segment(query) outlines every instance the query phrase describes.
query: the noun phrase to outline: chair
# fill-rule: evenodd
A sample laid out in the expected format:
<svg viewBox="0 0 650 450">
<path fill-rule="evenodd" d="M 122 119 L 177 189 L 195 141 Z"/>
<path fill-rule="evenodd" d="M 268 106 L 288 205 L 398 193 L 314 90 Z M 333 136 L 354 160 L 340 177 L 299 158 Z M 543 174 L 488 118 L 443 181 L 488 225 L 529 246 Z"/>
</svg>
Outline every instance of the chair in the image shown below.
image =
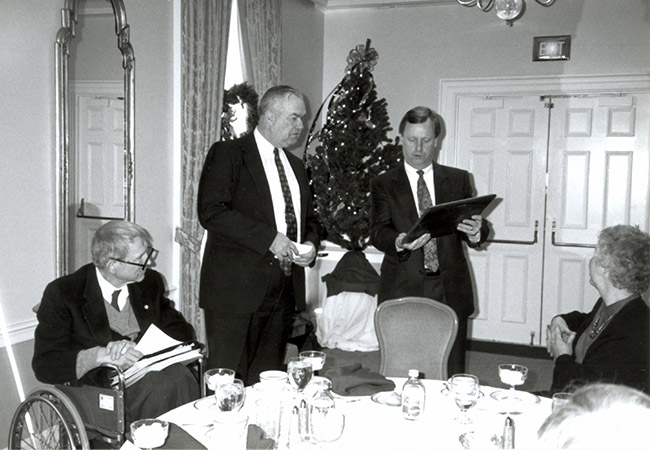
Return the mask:
<svg viewBox="0 0 650 450">
<path fill-rule="evenodd" d="M 424 378 L 446 380 L 448 376 L 447 362 L 458 331 L 458 318 L 453 309 L 443 303 L 423 297 L 405 297 L 382 302 L 378 307 L 374 316 L 375 327 L 380 347 L 380 373 L 385 376 L 404 377 L 409 369 L 418 369 Z"/>
</svg>

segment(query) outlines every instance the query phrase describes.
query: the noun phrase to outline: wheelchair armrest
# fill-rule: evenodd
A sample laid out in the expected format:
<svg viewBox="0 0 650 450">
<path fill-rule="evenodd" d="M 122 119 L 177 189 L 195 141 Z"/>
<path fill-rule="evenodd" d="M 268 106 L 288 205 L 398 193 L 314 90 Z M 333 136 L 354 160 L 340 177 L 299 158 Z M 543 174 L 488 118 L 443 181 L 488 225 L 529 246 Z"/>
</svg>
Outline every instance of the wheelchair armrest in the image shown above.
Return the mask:
<svg viewBox="0 0 650 450">
<path fill-rule="evenodd" d="M 103 363 L 102 362 L 101 367 L 107 368 L 112 370 L 115 371 L 116 375 L 117 375 L 118 381 L 117 385 L 113 387 L 113 389 L 123 391 L 125 390 L 125 381 L 123 372 L 121 368 L 114 364 L 110 363 Z"/>
</svg>

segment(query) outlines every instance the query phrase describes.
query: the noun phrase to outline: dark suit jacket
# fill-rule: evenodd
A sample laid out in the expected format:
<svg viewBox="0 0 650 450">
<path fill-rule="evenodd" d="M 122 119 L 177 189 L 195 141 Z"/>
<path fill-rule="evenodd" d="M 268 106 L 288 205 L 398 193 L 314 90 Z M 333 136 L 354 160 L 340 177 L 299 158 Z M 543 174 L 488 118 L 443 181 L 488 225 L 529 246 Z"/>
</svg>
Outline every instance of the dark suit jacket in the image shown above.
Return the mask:
<svg viewBox="0 0 650 450">
<path fill-rule="evenodd" d="M 226 311 L 232 313 L 251 313 L 259 308 L 263 300 L 271 274 L 280 269 L 277 260 L 269 249 L 277 233 L 270 189 L 253 133 L 236 140 L 218 142 L 212 145 L 206 158 L 200 181 L 198 195 L 198 208 L 199 220 L 208 233 L 201 271 L 200 292 L 200 305 L 203 309 Z M 302 161 L 293 154 L 285 152 L 300 186 L 301 202 L 301 234 L 303 242 L 310 241 L 318 248 L 320 242 L 309 183 Z M 293 264 L 293 284 L 296 303 L 299 309 L 305 309 L 305 290 L 304 271 L 302 267 Z"/>
<path fill-rule="evenodd" d="M 422 248 L 412 252 L 408 251 L 398 253 L 395 248 L 395 240 L 400 233 L 407 232 L 418 219 L 416 200 L 412 193 L 404 165 L 390 170 L 372 180 L 371 184 L 372 202 L 372 220 L 371 241 L 374 246 L 385 253 L 381 268 L 381 283 L 378 302 L 408 296 L 422 296 L 424 287 L 424 253 Z M 466 235 L 459 232 L 437 238 L 437 251 L 448 305 L 452 307 L 461 319 L 466 318 L 474 312 L 474 304 L 472 283 L 462 241 L 464 240 L 471 246 L 477 246 L 486 239 L 489 231 L 486 220 L 482 225 L 480 241 L 476 244 L 470 243 Z M 434 174 L 435 202 L 439 204 L 474 196 L 468 171 L 433 163 Z"/>
<path fill-rule="evenodd" d="M 97 346 L 105 346 L 111 341 L 123 339 L 119 334 L 111 330 L 102 295 L 97 278 L 94 264 L 88 264 L 73 273 L 54 280 L 46 288 L 37 313 L 38 323 L 35 333 L 35 343 L 32 367 L 38 380 L 49 384 L 69 382 L 77 385 L 76 370 L 76 359 L 79 351 Z M 148 269 L 142 282 L 128 284 L 130 302 L 141 330 L 136 340 L 140 339 L 152 322 L 170 336 L 178 340 L 187 341 L 195 338 L 194 329 L 173 306 L 172 302 L 165 297 L 165 288 L 161 275 L 156 271 Z M 92 371 L 82 378 L 82 383 L 92 378 Z"/>
<path fill-rule="evenodd" d="M 582 363 L 577 363 L 573 355 L 561 355 L 556 359 L 553 376 L 552 392 L 557 392 L 562 390 L 573 382 L 580 384 L 599 381 L 627 385 L 650 393 L 649 377 L 650 363 L 650 309 L 642 298 L 638 297 L 628 303 L 615 315 L 607 326 L 588 348 Z M 603 299 L 599 300 L 589 314 L 576 311 L 561 316 L 566 322 L 569 328 L 577 333 L 573 343 L 574 355 L 576 345 L 581 334 L 590 332 L 589 326 Z"/>
</svg>

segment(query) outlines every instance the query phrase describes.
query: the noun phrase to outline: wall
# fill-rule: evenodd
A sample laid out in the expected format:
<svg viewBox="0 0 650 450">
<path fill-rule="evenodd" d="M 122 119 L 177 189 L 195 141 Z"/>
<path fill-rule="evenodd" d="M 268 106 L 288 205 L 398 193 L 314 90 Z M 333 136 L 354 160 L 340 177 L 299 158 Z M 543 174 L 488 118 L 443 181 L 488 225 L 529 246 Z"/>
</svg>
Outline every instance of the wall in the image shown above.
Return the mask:
<svg viewBox="0 0 650 450">
<path fill-rule="evenodd" d="M 0 140 L 2 144 L 3 163 L 0 167 L 0 194 L 3 213 L 0 218 L 0 228 L 3 232 L 0 236 L 0 310 L 11 333 L 28 339 L 35 320 L 31 307 L 39 301 L 44 287 L 55 275 L 54 196 L 54 42 L 59 25 L 58 7 L 50 0 L 32 0 L 28 2 L 14 2 L 0 0 L 0 39 L 3 43 L 0 85 L 4 88 L 0 105 Z M 4 348 L 0 348 L 0 388 L 4 394 L 0 412 L 0 439 L 5 439 L 10 419 L 19 402 Z M 24 384 L 28 390 L 35 384 L 29 365 L 31 357 L 31 345 L 25 345 L 15 350 L 18 357 Z M 22 329 L 30 333 L 22 336 Z"/>
<path fill-rule="evenodd" d="M 297 156 L 302 156 L 308 131 L 315 114 L 321 104 L 321 93 L 323 89 L 323 54 L 324 42 L 323 38 L 324 24 L 324 16 L 322 12 L 315 9 L 312 2 L 308 0 L 283 0 L 281 5 L 282 9 L 282 82 L 293 86 L 303 92 L 306 98 L 307 114 L 305 122 L 305 129 L 300 140 L 292 150 Z"/>
<path fill-rule="evenodd" d="M 0 0 L 0 38 L 3 44 L 0 84 L 4 88 L 0 111 L 0 134 L 4 162 L 0 168 L 2 205 L 0 247 L 3 256 L 0 265 L 0 307 L 11 335 L 22 381 L 27 392 L 38 385 L 31 372 L 32 341 L 19 342 L 31 338 L 35 317 L 30 308 L 40 300 L 45 285 L 55 276 L 55 205 L 54 201 L 55 177 L 55 124 L 54 41 L 60 25 L 60 12 L 65 1 L 41 0 L 20 1 Z M 173 165 L 172 160 L 172 2 L 156 1 L 156 7 L 152 8 L 152 0 L 130 0 L 126 5 L 136 63 L 136 157 L 136 220 L 150 231 L 160 252 L 157 261 L 157 269 L 171 276 L 173 263 L 172 188 Z M 0 443 L 6 437 L 11 417 L 20 401 L 4 348 L 0 347 L 0 389 L 5 393 L 0 411 Z M 169 285 L 174 286 L 178 281 L 168 279 Z"/>
<path fill-rule="evenodd" d="M 650 73 L 650 32 L 649 19 L 650 2 L 646 0 L 576 0 L 555 2 L 550 8 L 529 0 L 524 16 L 510 28 L 492 12 L 484 13 L 475 7 L 469 8 L 454 3 L 437 5 L 388 8 L 371 8 L 325 11 L 323 95 L 327 94 L 343 77 L 348 51 L 370 38 L 379 55 L 378 63 L 373 73 L 377 84 L 378 96 L 387 98 L 389 115 L 394 129 L 405 111 L 420 104 L 438 109 L 439 80 L 450 78 L 503 77 L 540 75 L 624 74 Z M 531 62 L 533 36 L 572 35 L 571 60 L 563 62 Z"/>
</svg>

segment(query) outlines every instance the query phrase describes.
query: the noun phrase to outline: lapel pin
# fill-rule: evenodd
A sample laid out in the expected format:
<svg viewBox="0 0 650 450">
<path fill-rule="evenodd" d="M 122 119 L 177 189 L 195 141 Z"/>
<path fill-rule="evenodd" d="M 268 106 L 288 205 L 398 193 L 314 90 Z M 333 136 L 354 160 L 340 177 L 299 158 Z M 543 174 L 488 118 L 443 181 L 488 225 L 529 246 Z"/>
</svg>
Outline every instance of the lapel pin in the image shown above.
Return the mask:
<svg viewBox="0 0 650 450">
<path fill-rule="evenodd" d="M 149 309 L 149 305 L 147 304 L 145 304 L 144 307 L 145 310 L 148 310 Z"/>
</svg>

